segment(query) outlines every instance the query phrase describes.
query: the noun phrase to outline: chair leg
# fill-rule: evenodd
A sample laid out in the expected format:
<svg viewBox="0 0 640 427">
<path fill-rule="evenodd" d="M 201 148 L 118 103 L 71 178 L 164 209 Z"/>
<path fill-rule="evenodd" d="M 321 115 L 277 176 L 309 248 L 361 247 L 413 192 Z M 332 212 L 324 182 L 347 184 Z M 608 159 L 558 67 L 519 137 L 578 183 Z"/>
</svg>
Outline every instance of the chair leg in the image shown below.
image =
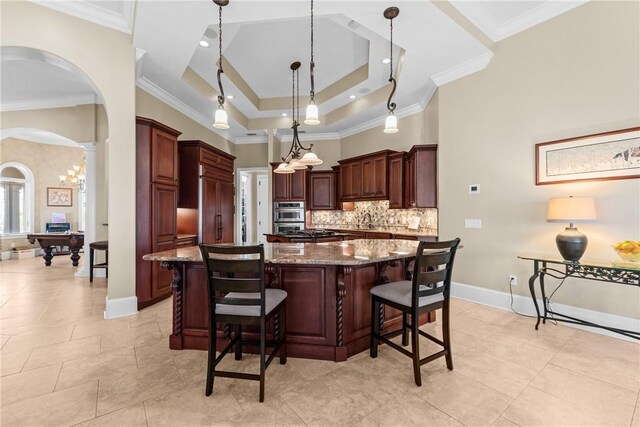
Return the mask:
<svg viewBox="0 0 640 427">
<path fill-rule="evenodd" d="M 378 343 L 377 334 L 379 334 L 379 326 L 378 311 L 379 303 L 376 298 L 376 297 L 372 295 L 371 308 L 371 316 L 370 339 L 370 358 L 376 358 L 378 354 Z"/>
<path fill-rule="evenodd" d="M 242 358 L 242 325 L 238 324 L 237 326 L 236 324 L 236 335 L 234 336 L 239 337 L 239 338 L 235 346 L 235 360 L 241 360 Z"/>
<path fill-rule="evenodd" d="M 279 354 L 280 362 L 281 366 L 287 363 L 286 334 L 286 303 L 283 303 L 280 312 L 280 336 L 281 348 Z"/>
<path fill-rule="evenodd" d="M 402 317 L 402 346 L 406 346 L 405 347 L 409 344 L 409 340 L 407 326 L 407 317 L 408 317 L 406 312 L 403 312 Z"/>
<path fill-rule="evenodd" d="M 260 384 L 259 401 L 264 402 L 265 376 L 266 365 L 265 361 L 266 345 L 266 322 L 264 316 L 261 320 L 260 343 Z"/>
<path fill-rule="evenodd" d="M 448 301 L 446 301 L 442 310 L 443 324 L 443 341 L 447 352 L 445 356 L 447 368 L 450 370 L 453 370 L 453 365 L 451 347 L 450 324 L 449 306 Z"/>
<path fill-rule="evenodd" d="M 217 342 L 216 329 L 215 314 L 212 310 L 210 314 L 211 317 L 209 329 L 209 339 L 208 358 L 207 371 L 206 388 L 205 395 L 210 396 L 213 391 L 215 372 L 216 343 Z"/>
<path fill-rule="evenodd" d="M 411 327 L 412 349 L 414 377 L 416 385 L 421 386 L 420 358 L 419 343 L 419 319 L 418 314 L 414 312 L 412 315 Z"/>
<path fill-rule="evenodd" d="M 90 248 L 90 254 L 89 252 L 90 262 L 90 283 L 94 282 L 93 281 L 93 273 L 94 267 L 93 269 L 94 263 L 94 249 L 92 248 Z"/>
</svg>

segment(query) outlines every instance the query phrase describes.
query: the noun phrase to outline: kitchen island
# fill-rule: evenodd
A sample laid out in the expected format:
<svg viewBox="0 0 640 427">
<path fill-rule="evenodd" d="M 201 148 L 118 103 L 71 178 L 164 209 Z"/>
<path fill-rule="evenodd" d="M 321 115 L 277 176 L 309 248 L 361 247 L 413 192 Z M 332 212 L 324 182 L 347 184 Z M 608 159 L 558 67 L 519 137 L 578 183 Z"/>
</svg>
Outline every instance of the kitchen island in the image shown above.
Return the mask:
<svg viewBox="0 0 640 427">
<path fill-rule="evenodd" d="M 326 360 L 343 361 L 369 347 L 371 307 L 369 290 L 376 285 L 406 278 L 419 242 L 404 240 L 382 240 L 360 239 L 341 242 L 317 243 L 268 243 L 264 245 L 266 286 L 287 291 L 286 310 L 287 351 L 290 356 Z M 161 268 L 173 271 L 173 331 L 169 343 L 171 349 L 208 349 L 208 296 L 205 270 L 198 247 L 194 246 L 145 255 L 144 260 L 161 262 Z M 397 328 L 401 322 L 401 313 L 389 307 L 382 307 L 378 315 L 379 322 L 384 321 L 384 329 Z M 229 327 L 218 325 L 218 340 L 229 339 Z M 258 335 L 249 330 L 244 334 Z"/>
</svg>

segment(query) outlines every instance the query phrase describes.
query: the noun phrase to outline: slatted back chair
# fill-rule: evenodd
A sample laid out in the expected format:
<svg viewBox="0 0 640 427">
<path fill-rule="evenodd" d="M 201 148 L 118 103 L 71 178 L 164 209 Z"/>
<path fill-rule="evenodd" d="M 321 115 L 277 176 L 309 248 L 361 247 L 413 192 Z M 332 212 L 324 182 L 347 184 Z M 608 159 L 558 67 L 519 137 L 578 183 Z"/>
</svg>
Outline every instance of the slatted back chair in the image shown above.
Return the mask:
<svg viewBox="0 0 640 427">
<path fill-rule="evenodd" d="M 213 391 L 214 380 L 216 376 L 260 381 L 260 402 L 264 401 L 265 372 L 275 355 L 280 354 L 280 364 L 286 364 L 286 324 L 285 301 L 287 293 L 280 289 L 265 289 L 264 273 L 265 269 L 264 250 L 263 245 L 245 246 L 215 245 L 200 244 L 200 249 L 205 267 L 208 283 L 210 315 L 207 378 L 205 395 L 210 396 Z M 217 370 L 216 366 L 234 346 L 236 360 L 241 360 L 243 343 L 258 344 L 260 349 L 260 374 L 252 374 Z M 233 338 L 217 357 L 217 323 L 235 325 Z M 260 342 L 251 342 L 242 339 L 242 325 L 258 325 L 260 329 Z M 274 318 L 274 340 L 268 344 L 272 349 L 271 353 L 265 358 L 267 344 L 266 335 L 267 322 Z"/>
<path fill-rule="evenodd" d="M 377 286 L 371 289 L 372 301 L 370 355 L 373 358 L 377 357 L 379 341 L 385 343 L 413 360 L 414 378 L 417 385 L 421 385 L 420 366 L 440 357 L 445 357 L 448 369 L 453 370 L 450 334 L 449 302 L 451 278 L 455 256 L 460 240 L 459 238 L 450 241 L 436 242 L 420 242 L 416 254 L 412 280 L 399 281 Z M 402 311 L 403 315 L 402 329 L 383 334 L 380 332 L 383 328 L 378 315 L 381 304 L 388 305 Z M 430 312 L 442 308 L 442 340 L 430 335 L 419 329 L 419 318 L 422 313 Z M 419 352 L 419 335 L 421 335 L 442 346 L 444 349 L 421 359 Z M 390 339 L 402 334 L 402 347 Z M 404 349 L 408 344 L 408 330 L 411 330 L 411 351 Z M 411 316 L 411 324 L 408 323 L 408 316 Z"/>
</svg>

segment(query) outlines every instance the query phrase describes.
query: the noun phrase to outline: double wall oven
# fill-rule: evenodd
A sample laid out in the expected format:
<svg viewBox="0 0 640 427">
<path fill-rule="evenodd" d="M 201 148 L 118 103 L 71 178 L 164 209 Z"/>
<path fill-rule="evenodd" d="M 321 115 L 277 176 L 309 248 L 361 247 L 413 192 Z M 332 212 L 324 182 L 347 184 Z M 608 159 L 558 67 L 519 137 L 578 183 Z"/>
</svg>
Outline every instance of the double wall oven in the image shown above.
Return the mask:
<svg viewBox="0 0 640 427">
<path fill-rule="evenodd" d="M 306 229 L 305 228 L 305 215 L 304 202 L 301 201 L 297 202 L 274 202 L 273 223 L 273 233 L 288 233 Z"/>
</svg>

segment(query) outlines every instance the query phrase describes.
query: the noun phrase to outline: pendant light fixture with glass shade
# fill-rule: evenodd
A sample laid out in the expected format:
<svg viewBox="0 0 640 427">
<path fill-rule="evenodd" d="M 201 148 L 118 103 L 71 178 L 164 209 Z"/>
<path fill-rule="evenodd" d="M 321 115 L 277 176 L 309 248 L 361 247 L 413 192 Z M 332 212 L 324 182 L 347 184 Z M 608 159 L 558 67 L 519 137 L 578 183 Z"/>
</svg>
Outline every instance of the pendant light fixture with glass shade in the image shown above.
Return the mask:
<svg viewBox="0 0 640 427">
<path fill-rule="evenodd" d="M 282 158 L 282 162 L 274 171 L 274 173 L 283 174 L 291 174 L 298 170 L 303 170 L 310 166 L 319 165 L 323 163 L 311 150 L 314 144 L 310 144 L 308 148 L 303 146 L 300 142 L 298 133 L 299 121 L 299 70 L 301 63 L 297 61 L 290 65 L 292 72 L 292 115 L 293 121 L 292 125 L 293 133 L 293 138 L 290 150 L 286 156 Z M 299 156 L 303 150 L 308 152 L 301 157 Z"/>
<path fill-rule="evenodd" d="M 398 133 L 397 118 L 394 113 L 396 106 L 395 102 L 391 102 L 392 98 L 395 93 L 397 85 L 396 79 L 393 76 L 393 19 L 397 17 L 399 13 L 399 8 L 395 7 L 389 7 L 384 12 L 384 17 L 390 21 L 390 59 L 389 63 L 390 69 L 389 81 L 393 86 L 387 102 L 387 108 L 389 113 L 385 121 L 385 127 L 383 133 Z"/>
<path fill-rule="evenodd" d="M 320 123 L 319 118 L 319 111 L 314 99 L 315 95 L 314 74 L 314 69 L 315 65 L 314 60 L 314 19 L 313 8 L 314 2 L 311 0 L 310 31 L 311 36 L 310 41 L 311 39 L 310 47 L 311 45 L 310 76 L 311 87 L 310 92 L 310 102 L 306 109 L 306 117 L 304 123 L 308 125 L 317 125 Z"/>
<path fill-rule="evenodd" d="M 215 113 L 214 127 L 220 129 L 229 129 L 227 112 L 224 110 L 225 96 L 221 80 L 221 75 L 224 73 L 222 65 L 222 8 L 228 4 L 230 0 L 212 0 L 219 8 L 219 57 L 217 75 L 217 79 L 219 87 L 219 94 L 217 99 L 219 106 Z"/>
</svg>

